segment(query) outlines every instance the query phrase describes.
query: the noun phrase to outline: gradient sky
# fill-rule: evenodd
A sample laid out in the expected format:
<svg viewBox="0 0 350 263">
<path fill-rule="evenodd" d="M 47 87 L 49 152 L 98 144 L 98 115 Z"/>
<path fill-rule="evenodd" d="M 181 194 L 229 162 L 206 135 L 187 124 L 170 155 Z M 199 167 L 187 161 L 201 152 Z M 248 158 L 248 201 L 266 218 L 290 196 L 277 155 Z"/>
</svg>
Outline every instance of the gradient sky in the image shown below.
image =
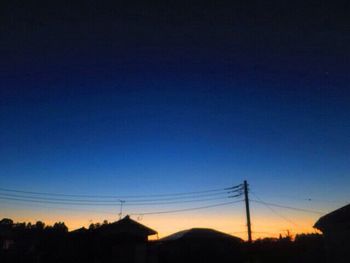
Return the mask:
<svg viewBox="0 0 350 263">
<path fill-rule="evenodd" d="M 350 70 L 349 4 L 334 6 L 306 4 L 301 5 L 221 3 L 181 4 L 119 4 L 90 0 L 83 3 L 67 1 L 37 2 L 5 1 L 1 2 L 0 81 L 0 187 L 30 191 L 79 194 L 129 195 L 182 192 L 227 187 L 248 180 L 252 190 L 265 201 L 291 206 L 327 212 L 346 204 L 349 199 L 350 171 Z M 77 207 L 4 201 L 0 203 L 0 217 L 10 217 L 16 220 L 56 222 L 63 219 L 71 229 L 105 219 L 115 221 L 120 208 Z M 186 228 L 199 226 L 210 227 L 244 237 L 245 223 L 243 203 L 230 206 L 180 214 L 143 216 L 139 221 L 156 229 L 163 235 Z M 310 231 L 318 215 L 275 208 L 279 216 L 260 204 L 252 203 L 253 228 L 257 236 L 275 235 L 289 229 L 295 232 Z M 169 207 L 125 207 L 125 213 L 172 209 L 197 206 L 192 204 L 179 204 Z"/>
</svg>

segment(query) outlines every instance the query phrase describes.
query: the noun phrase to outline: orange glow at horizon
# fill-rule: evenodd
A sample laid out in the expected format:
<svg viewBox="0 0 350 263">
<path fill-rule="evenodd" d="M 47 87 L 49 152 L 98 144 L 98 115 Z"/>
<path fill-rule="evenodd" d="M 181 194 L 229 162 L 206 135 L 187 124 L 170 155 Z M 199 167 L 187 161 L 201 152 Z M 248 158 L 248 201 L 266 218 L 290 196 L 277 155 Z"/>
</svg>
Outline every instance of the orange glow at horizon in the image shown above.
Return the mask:
<svg viewBox="0 0 350 263">
<path fill-rule="evenodd" d="M 193 228 L 210 228 L 236 236 L 245 240 L 247 239 L 245 214 L 241 211 L 235 214 L 222 212 L 216 213 L 190 213 L 163 215 L 152 215 L 141 217 L 131 216 L 131 218 L 157 231 L 160 238 L 182 230 Z M 83 227 L 88 228 L 91 223 L 103 222 L 103 220 L 108 220 L 108 222 L 113 222 L 119 219 L 117 212 L 115 216 L 111 214 L 107 216 L 95 213 L 83 213 L 81 212 L 75 213 L 64 211 L 61 212 L 53 211 L 16 210 L 8 209 L 6 211 L 2 210 L 0 217 L 5 217 L 10 218 L 16 222 L 29 222 L 34 223 L 39 220 L 44 222 L 47 225 L 52 225 L 57 221 L 65 222 L 70 231 L 76 229 Z M 277 237 L 280 235 L 285 236 L 288 230 L 293 235 L 300 233 L 313 233 L 318 232 L 312 227 L 318 218 L 318 215 L 311 215 L 290 214 L 294 220 L 289 222 L 272 214 L 261 214 L 252 216 L 252 221 L 253 239 L 268 237 Z"/>
</svg>

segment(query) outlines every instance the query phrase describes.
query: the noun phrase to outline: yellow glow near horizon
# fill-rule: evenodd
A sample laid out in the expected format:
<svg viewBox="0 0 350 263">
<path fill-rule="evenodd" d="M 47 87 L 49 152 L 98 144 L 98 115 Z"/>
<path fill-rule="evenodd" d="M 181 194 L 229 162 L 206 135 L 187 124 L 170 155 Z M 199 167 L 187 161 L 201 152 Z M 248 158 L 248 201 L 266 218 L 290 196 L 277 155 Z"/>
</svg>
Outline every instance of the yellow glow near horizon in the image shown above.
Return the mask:
<svg viewBox="0 0 350 263">
<path fill-rule="evenodd" d="M 164 215 L 151 215 L 140 218 L 132 216 L 133 219 L 157 231 L 160 238 L 179 231 L 192 228 L 212 228 L 241 238 L 247 240 L 246 227 L 246 221 L 244 212 L 238 211 L 241 213 L 226 213 L 222 212 L 214 213 L 188 213 Z M 65 211 L 59 212 L 55 210 L 38 211 L 32 210 L 17 210 L 7 209 L 1 211 L 0 218 L 7 217 L 12 219 L 16 222 L 29 222 L 34 223 L 39 220 L 43 221 L 47 225 L 51 225 L 58 221 L 65 222 L 70 231 L 82 227 L 87 227 L 92 223 L 102 222 L 106 220 L 113 222 L 118 220 L 118 215 L 104 215 L 96 213 L 78 212 L 74 213 Z M 299 233 L 313 233 L 316 231 L 312 226 L 318 218 L 317 214 L 312 216 L 308 215 L 292 214 L 288 217 L 295 219 L 289 222 L 272 214 L 261 214 L 252 216 L 252 221 L 253 239 L 268 237 L 278 237 L 280 233 L 285 236 L 288 230 L 292 235 Z"/>
</svg>

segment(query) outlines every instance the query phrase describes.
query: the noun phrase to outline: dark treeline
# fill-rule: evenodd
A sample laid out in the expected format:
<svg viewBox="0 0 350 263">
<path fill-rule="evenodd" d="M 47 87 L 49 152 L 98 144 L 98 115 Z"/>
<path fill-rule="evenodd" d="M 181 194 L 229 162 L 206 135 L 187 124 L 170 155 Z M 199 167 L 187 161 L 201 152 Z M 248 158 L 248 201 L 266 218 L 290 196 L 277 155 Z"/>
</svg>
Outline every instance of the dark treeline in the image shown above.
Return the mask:
<svg viewBox="0 0 350 263">
<path fill-rule="evenodd" d="M 324 245 L 323 236 L 320 234 L 312 233 L 314 234 L 299 234 L 295 236 L 294 241 L 290 236 L 275 238 L 267 238 L 255 240 L 249 247 L 247 245 L 247 250 L 249 250 L 249 257 L 253 259 L 253 262 L 296 262 L 300 263 L 313 262 L 327 262 L 326 254 Z"/>
<path fill-rule="evenodd" d="M 10 219 L 1 219 L 0 224 L 0 262 L 4 263 L 11 262 L 24 262 L 28 263 L 41 262 L 95 262 L 143 262 L 155 263 L 190 262 L 292 262 L 326 262 L 323 240 L 323 236 L 319 234 L 305 234 L 297 235 L 293 240 L 289 235 L 276 238 L 269 238 L 259 239 L 249 244 L 237 238 L 233 241 L 227 240 L 216 240 L 203 238 L 199 239 L 178 240 L 168 241 L 163 240 L 151 241 L 143 240 L 134 236 L 114 234 L 110 227 L 116 223 L 109 223 L 105 221 L 101 223 L 91 224 L 88 229 L 83 228 L 70 232 L 63 222 L 58 222 L 51 226 L 39 221 L 34 224 L 28 223 L 15 223 Z M 108 232 L 106 236 L 104 229 Z"/>
<path fill-rule="evenodd" d="M 27 222 L 18 223 L 14 223 L 12 219 L 5 218 L 0 221 L 0 228 L 3 230 L 10 230 L 10 229 L 15 232 L 21 232 L 23 233 L 43 231 L 46 232 L 68 232 L 68 229 L 64 222 L 57 222 L 53 224 L 55 225 L 47 225 L 43 222 L 41 221 L 37 221 L 34 225 L 30 222 L 26 223 Z"/>
</svg>

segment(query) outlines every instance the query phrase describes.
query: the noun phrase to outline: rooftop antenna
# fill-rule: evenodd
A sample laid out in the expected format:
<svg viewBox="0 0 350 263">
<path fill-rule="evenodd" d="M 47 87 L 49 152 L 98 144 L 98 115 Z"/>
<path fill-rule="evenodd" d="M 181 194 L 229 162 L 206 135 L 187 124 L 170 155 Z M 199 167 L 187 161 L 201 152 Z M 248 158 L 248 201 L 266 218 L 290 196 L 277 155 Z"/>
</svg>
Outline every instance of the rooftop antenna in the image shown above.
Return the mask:
<svg viewBox="0 0 350 263">
<path fill-rule="evenodd" d="M 121 200 L 119 201 L 120 203 L 120 207 L 119 220 L 123 219 L 122 218 L 123 212 L 123 205 L 125 202 L 125 200 Z"/>
</svg>

